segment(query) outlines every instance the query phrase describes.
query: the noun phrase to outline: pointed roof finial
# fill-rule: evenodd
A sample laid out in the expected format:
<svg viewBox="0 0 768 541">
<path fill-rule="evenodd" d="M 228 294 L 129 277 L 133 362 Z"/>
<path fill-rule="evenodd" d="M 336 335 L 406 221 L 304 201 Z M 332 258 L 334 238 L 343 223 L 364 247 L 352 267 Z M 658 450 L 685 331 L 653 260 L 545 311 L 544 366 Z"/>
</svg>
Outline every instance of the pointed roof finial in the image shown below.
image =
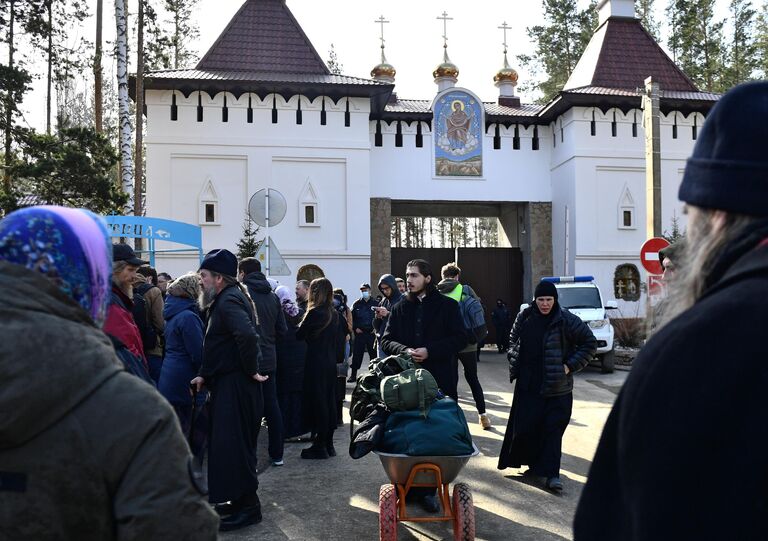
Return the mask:
<svg viewBox="0 0 768 541">
<path fill-rule="evenodd" d="M 450 62 L 447 54 L 447 39 L 448 41 L 447 32 L 447 21 L 454 19 L 449 17 L 446 11 L 444 11 L 441 16 L 437 17 L 437 20 L 442 20 L 444 28 L 443 34 L 442 36 L 444 40 L 444 62 Z"/>
<path fill-rule="evenodd" d="M 444 28 L 443 35 L 442 35 L 444 42 L 444 53 L 443 62 L 434 70 L 433 75 L 435 79 L 447 77 L 454 79 L 454 83 L 459 73 L 457 66 L 450 61 L 447 52 L 447 21 L 454 19 L 449 17 L 446 11 L 444 11 L 441 16 L 437 17 L 437 20 L 442 20 Z"/>
<path fill-rule="evenodd" d="M 378 19 L 373 22 L 380 24 L 380 30 L 381 54 L 381 62 L 384 63 L 386 62 L 384 50 L 385 49 L 384 28 L 384 24 L 388 24 L 390 21 L 386 20 L 382 14 Z"/>
<path fill-rule="evenodd" d="M 512 28 L 504 21 L 503 24 L 496 28 L 503 30 L 503 53 L 504 57 L 503 66 L 497 73 L 494 78 L 494 82 L 499 86 L 500 84 L 509 83 L 513 87 L 517 85 L 518 75 L 516 71 L 509 66 L 507 55 L 508 51 L 507 36 L 507 31 Z"/>
<path fill-rule="evenodd" d="M 384 24 L 388 24 L 390 21 L 386 20 L 382 14 L 381 16 L 373 22 L 380 25 L 381 57 L 381 62 L 371 70 L 371 75 L 374 79 L 393 83 L 396 72 L 395 68 L 386 61 L 385 53 Z"/>
</svg>

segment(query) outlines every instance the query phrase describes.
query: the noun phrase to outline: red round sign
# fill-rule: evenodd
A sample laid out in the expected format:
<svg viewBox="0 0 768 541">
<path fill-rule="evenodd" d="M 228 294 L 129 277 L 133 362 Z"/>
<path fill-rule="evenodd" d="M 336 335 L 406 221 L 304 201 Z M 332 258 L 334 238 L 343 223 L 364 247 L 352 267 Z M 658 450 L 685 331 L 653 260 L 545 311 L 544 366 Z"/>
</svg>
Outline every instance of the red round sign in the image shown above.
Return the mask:
<svg viewBox="0 0 768 541">
<path fill-rule="evenodd" d="M 666 239 L 657 237 L 646 240 L 642 247 L 640 254 L 640 259 L 643 266 L 648 273 L 656 275 L 660 275 L 663 273 L 663 269 L 659 255 L 659 251 L 665 248 L 670 244 Z"/>
</svg>

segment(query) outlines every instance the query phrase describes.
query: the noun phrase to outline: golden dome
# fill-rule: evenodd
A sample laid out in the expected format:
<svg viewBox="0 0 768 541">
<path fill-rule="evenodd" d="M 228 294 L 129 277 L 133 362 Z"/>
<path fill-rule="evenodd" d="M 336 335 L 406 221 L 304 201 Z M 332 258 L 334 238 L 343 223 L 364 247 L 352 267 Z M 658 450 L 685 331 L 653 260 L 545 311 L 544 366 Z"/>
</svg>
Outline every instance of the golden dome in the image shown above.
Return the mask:
<svg viewBox="0 0 768 541">
<path fill-rule="evenodd" d="M 382 62 L 374 67 L 371 72 L 371 76 L 375 79 L 385 77 L 394 79 L 396 73 L 396 69 L 390 64 L 386 62 Z"/>
<path fill-rule="evenodd" d="M 494 77 L 494 82 L 497 83 L 506 83 L 504 82 L 512 83 L 513 86 L 516 86 L 518 82 L 518 73 L 514 69 L 510 67 L 507 57 L 507 51 L 505 47 L 504 54 L 504 61 L 503 66 L 497 73 Z"/>
<path fill-rule="evenodd" d="M 494 82 L 510 82 L 514 85 L 517 85 L 518 79 L 518 73 L 513 69 L 508 67 L 500 69 L 494 77 Z"/>
<path fill-rule="evenodd" d="M 444 77 L 450 77 L 457 78 L 459 74 L 459 70 L 456 65 L 449 61 L 446 61 L 437 66 L 437 68 L 433 72 L 433 78 Z"/>
</svg>

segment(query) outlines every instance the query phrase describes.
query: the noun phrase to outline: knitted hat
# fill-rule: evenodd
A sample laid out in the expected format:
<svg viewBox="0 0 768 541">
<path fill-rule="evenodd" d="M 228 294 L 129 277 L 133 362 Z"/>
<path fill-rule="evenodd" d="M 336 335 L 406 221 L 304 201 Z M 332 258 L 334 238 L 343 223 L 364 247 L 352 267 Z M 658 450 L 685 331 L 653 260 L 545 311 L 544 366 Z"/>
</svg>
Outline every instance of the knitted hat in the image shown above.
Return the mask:
<svg viewBox="0 0 768 541">
<path fill-rule="evenodd" d="M 558 295 L 557 290 L 553 282 L 545 281 L 541 281 L 537 286 L 535 290 L 534 299 L 541 297 L 552 297 L 556 300 L 558 299 Z"/>
<path fill-rule="evenodd" d="M 226 249 L 215 249 L 206 254 L 200 266 L 200 270 L 206 270 L 233 277 L 237 276 L 238 272 L 238 262 L 236 256 Z"/>
<path fill-rule="evenodd" d="M 692 155 L 688 160 L 679 192 L 679 199 L 694 206 L 762 217 L 768 216 L 768 153 L 765 148 L 768 137 L 768 80 L 740 85 L 727 92 L 714 107 L 702 129 Z"/>
</svg>

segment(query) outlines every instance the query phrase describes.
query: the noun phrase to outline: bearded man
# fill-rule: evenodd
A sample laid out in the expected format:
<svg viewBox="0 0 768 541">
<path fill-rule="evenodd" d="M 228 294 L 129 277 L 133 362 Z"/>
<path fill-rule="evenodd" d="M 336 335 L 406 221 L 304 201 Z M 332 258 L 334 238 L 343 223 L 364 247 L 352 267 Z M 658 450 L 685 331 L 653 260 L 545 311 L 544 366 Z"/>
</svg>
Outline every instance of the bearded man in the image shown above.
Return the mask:
<svg viewBox="0 0 768 541">
<path fill-rule="evenodd" d="M 768 497 L 763 485 L 768 476 L 768 433 L 765 429 L 768 416 L 768 401 L 764 398 L 768 380 L 768 348 L 761 338 L 768 326 L 768 189 L 768 81 L 740 85 L 723 96 L 708 117 L 687 165 L 678 196 L 687 205 L 688 221 L 686 244 L 669 288 L 670 292 L 654 334 L 639 354 L 606 423 L 574 521 L 574 540 L 763 539 Z"/>
<path fill-rule="evenodd" d="M 220 531 L 236 530 L 262 520 L 261 506 L 257 493 L 258 486 L 256 448 L 259 428 L 263 413 L 263 397 L 261 383 L 268 378 L 260 374 L 261 355 L 257 315 L 247 291 L 237 280 L 238 264 L 236 257 L 226 249 L 209 251 L 200 266 L 203 302 L 207 309 L 207 325 L 203 347 L 203 357 L 199 375 L 190 382 L 199 390 L 205 385 L 210 392 L 210 424 L 208 462 L 209 499 L 221 516 Z"/>
</svg>

